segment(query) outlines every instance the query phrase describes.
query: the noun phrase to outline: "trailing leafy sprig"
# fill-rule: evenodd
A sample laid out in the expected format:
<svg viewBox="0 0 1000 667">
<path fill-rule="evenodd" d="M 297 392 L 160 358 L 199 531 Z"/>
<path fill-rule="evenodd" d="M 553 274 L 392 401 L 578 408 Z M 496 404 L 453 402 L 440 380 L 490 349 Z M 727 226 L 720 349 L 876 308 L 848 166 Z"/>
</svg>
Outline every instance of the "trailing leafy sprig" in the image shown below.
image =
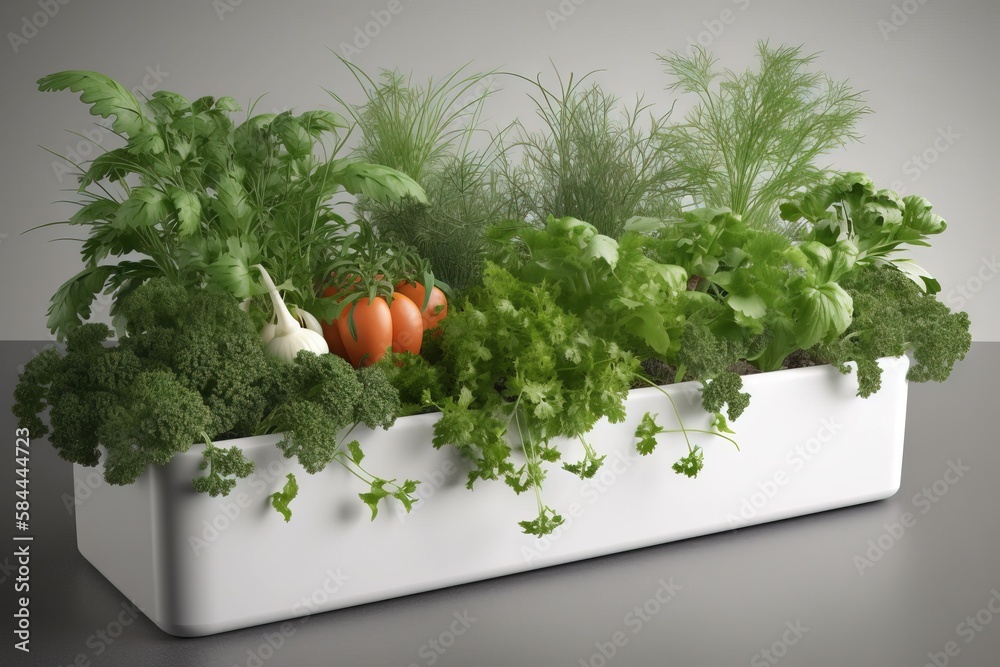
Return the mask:
<svg viewBox="0 0 1000 667">
<path fill-rule="evenodd" d="M 435 425 L 434 446 L 453 445 L 475 465 L 468 478 L 469 489 L 479 480 L 502 478 L 518 493 L 533 489 L 538 504 L 538 518 L 521 524 L 527 533 L 542 534 L 553 529 L 562 519 L 542 501 L 541 488 L 546 474 L 544 464 L 557 461 L 562 455 L 550 444 L 558 436 L 576 438 L 585 435 L 602 416 L 615 423 L 624 419 L 623 401 L 638 366 L 635 358 L 618 346 L 591 334 L 578 318 L 555 304 L 547 286 L 525 284 L 497 265 L 487 264 L 482 287 L 472 290 L 463 307 L 443 321 L 442 361 L 456 384 L 454 393 L 435 405 L 443 414 Z M 572 472 L 586 476 L 599 465 L 599 456 L 588 447 L 588 457 L 578 464 L 570 464 Z M 506 435 L 515 432 L 526 463 L 516 467 Z"/>
<path fill-rule="evenodd" d="M 248 477 L 254 471 L 254 463 L 247 458 L 240 448 L 234 446 L 227 449 L 216 447 L 206 436 L 206 447 L 203 454 L 205 460 L 199 465 L 202 470 L 208 469 L 208 474 L 194 479 L 193 486 L 196 491 L 207 493 L 212 496 L 227 495 L 235 486 L 238 479 Z"/>
<path fill-rule="evenodd" d="M 282 515 L 286 523 L 290 521 L 292 516 L 292 511 L 290 507 L 290 502 L 297 497 L 299 489 L 297 480 L 294 474 L 290 473 L 287 476 L 287 481 L 282 490 L 274 493 L 270 496 L 272 507 Z"/>
</svg>

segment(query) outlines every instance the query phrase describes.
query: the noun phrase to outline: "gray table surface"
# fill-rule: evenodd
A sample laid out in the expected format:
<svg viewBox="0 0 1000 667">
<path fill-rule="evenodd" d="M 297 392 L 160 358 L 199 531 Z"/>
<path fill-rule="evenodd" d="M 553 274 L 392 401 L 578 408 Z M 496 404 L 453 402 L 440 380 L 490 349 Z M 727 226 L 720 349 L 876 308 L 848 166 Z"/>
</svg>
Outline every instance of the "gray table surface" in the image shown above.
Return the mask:
<svg viewBox="0 0 1000 667">
<path fill-rule="evenodd" d="M 1000 343 L 978 343 L 947 384 L 910 385 L 902 490 L 888 500 L 323 614 L 288 623 L 261 626 L 200 639 L 179 639 L 164 634 L 143 616 L 133 618 L 127 600 L 76 552 L 73 515 L 64 503 L 73 494 L 71 468 L 43 441 L 32 447 L 30 482 L 32 506 L 31 653 L 13 650 L 14 578 L 13 516 L 5 520 L 0 548 L 0 665 L 242 666 L 317 665 L 585 665 L 915 666 L 995 667 L 1000 664 L 1000 467 L 1000 449 L 992 420 L 1000 416 Z M 14 421 L 8 409 L 17 367 L 45 344 L 0 342 L 0 433 L 10 442 L 0 460 L 1 503 L 14 504 Z M 663 579 L 681 587 L 666 605 L 652 604 Z"/>
</svg>

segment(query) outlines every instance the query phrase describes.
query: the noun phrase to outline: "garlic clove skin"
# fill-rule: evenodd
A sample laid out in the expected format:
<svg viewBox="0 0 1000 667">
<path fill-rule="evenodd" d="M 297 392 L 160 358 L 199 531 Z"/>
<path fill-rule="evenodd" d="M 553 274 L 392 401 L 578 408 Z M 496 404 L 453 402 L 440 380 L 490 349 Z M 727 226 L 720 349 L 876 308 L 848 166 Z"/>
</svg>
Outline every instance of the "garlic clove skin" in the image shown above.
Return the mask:
<svg viewBox="0 0 1000 667">
<path fill-rule="evenodd" d="M 292 314 L 304 328 L 308 329 L 322 336 L 323 332 L 322 327 L 317 318 L 307 311 L 294 307 L 290 309 Z"/>
<path fill-rule="evenodd" d="M 272 322 L 264 325 L 261 329 L 259 333 L 261 343 L 265 346 L 274 338 L 277 326 L 275 322 Z"/>
</svg>

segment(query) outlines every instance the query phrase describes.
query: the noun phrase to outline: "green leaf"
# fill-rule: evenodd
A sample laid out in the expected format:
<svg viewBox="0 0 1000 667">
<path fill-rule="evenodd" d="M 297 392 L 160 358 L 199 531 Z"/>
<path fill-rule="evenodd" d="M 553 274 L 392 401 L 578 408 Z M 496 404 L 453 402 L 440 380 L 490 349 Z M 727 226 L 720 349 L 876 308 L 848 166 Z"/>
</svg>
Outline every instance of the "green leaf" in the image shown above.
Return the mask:
<svg viewBox="0 0 1000 667">
<path fill-rule="evenodd" d="M 71 70 L 52 74 L 38 80 L 39 90 L 43 92 L 69 90 L 82 93 L 80 99 L 86 104 L 91 105 L 91 113 L 105 118 L 116 117 L 111 126 L 115 131 L 133 138 L 148 132 L 150 122 L 144 115 L 138 100 L 131 92 L 119 83 L 104 75 L 93 71 Z"/>
<path fill-rule="evenodd" d="M 311 155 L 313 147 L 313 138 L 302 126 L 300 121 L 286 112 L 277 116 L 272 123 L 272 129 L 278 136 L 291 157 L 300 158 Z"/>
<path fill-rule="evenodd" d="M 656 436 L 666 430 L 654 421 L 658 415 L 646 412 L 635 432 L 635 436 L 638 440 L 636 447 L 639 454 L 644 456 L 653 452 L 657 444 Z"/>
<path fill-rule="evenodd" d="M 759 320 L 765 317 L 767 310 L 766 305 L 762 298 L 753 292 L 745 294 L 730 293 L 726 298 L 727 304 L 736 311 L 748 318 L 755 320 Z"/>
<path fill-rule="evenodd" d="M 203 470 L 208 469 L 210 474 L 193 479 L 193 486 L 196 491 L 206 493 L 213 497 L 228 495 L 237 484 L 237 479 L 248 477 L 254 471 L 254 463 L 246 457 L 242 450 L 236 446 L 225 449 L 221 449 L 215 446 L 210 440 L 206 440 L 206 447 L 203 453 L 203 460 L 199 467 Z"/>
<path fill-rule="evenodd" d="M 404 173 L 388 167 L 347 159 L 342 159 L 329 164 L 329 170 L 321 169 L 318 173 L 322 179 L 326 171 L 332 182 L 338 184 L 354 195 L 362 195 L 377 200 L 399 201 L 406 197 L 410 197 L 419 203 L 427 204 L 428 200 L 424 191 L 418 183 Z"/>
<path fill-rule="evenodd" d="M 728 426 L 728 422 L 723 414 L 715 412 L 712 421 L 712 427 L 717 431 L 721 433 L 727 433 L 731 434 L 736 433 Z"/>
<path fill-rule="evenodd" d="M 215 102 L 214 107 L 219 110 L 229 112 L 237 112 L 241 110 L 241 107 L 237 101 L 231 97 L 225 96 L 220 98 Z"/>
<path fill-rule="evenodd" d="M 329 111 L 321 110 L 306 111 L 298 117 L 306 131 L 315 136 L 323 132 L 330 132 L 340 129 L 346 129 L 350 127 L 345 119 L 340 115 Z"/>
<path fill-rule="evenodd" d="M 372 512 L 371 520 L 374 521 L 378 513 L 378 504 L 380 500 L 389 496 L 390 492 L 384 488 L 388 482 L 383 479 L 376 478 L 370 482 L 370 491 L 366 493 L 360 493 L 359 496 L 364 503 L 369 506 Z"/>
<path fill-rule="evenodd" d="M 649 233 L 655 232 L 667 226 L 667 222 L 661 219 L 657 218 L 638 216 L 634 216 L 627 220 L 623 229 L 624 232 Z"/>
<path fill-rule="evenodd" d="M 346 444 L 349 452 L 349 457 L 352 462 L 356 464 L 360 464 L 364 458 L 364 454 L 357 439 Z"/>
<path fill-rule="evenodd" d="M 260 262 L 260 251 L 256 244 L 250 241 L 243 242 L 236 238 L 231 237 L 226 240 L 228 250 L 220 255 L 217 259 L 205 268 L 206 273 L 213 282 L 241 300 L 261 292 L 257 287 L 252 275 L 252 267 Z"/>
<path fill-rule="evenodd" d="M 133 229 L 151 227 L 163 221 L 168 215 L 168 205 L 166 195 L 159 190 L 146 186 L 142 186 L 132 189 L 130 197 L 123 202 L 116 213 L 113 223 L 115 227 Z"/>
<path fill-rule="evenodd" d="M 829 342 L 844 333 L 851 322 L 853 310 L 853 302 L 851 296 L 836 283 L 827 283 L 816 288 L 808 287 L 801 294 L 799 311 L 794 326 L 798 345 L 803 349 L 807 349 L 820 342 Z"/>
<path fill-rule="evenodd" d="M 298 494 L 299 488 L 294 474 L 290 473 L 287 476 L 287 481 L 282 490 L 271 495 L 271 503 L 274 509 L 282 515 L 286 523 L 290 521 L 292 514 L 289 504 Z"/>
<path fill-rule="evenodd" d="M 112 222 L 119 209 L 120 205 L 117 201 L 107 198 L 98 198 L 83 206 L 72 216 L 68 222 L 72 225 L 92 224 L 96 222 Z"/>
<path fill-rule="evenodd" d="M 558 526 L 562 525 L 564 521 L 561 515 L 557 514 L 550 508 L 546 506 L 540 511 L 539 515 L 535 520 L 529 521 L 521 521 L 519 524 L 525 534 L 541 537 L 552 533 Z"/>
<path fill-rule="evenodd" d="M 139 170 L 139 166 L 133 158 L 125 148 L 117 148 L 106 152 L 92 160 L 80 181 L 80 188 L 84 189 L 95 183 L 105 180 L 112 182 L 122 181 L 128 174 Z"/>
<path fill-rule="evenodd" d="M 905 209 L 902 224 L 906 227 L 913 229 L 923 235 L 939 234 L 946 229 L 947 223 L 939 216 L 931 212 L 932 206 L 925 198 L 914 195 L 910 195 L 903 198 Z"/>
<path fill-rule="evenodd" d="M 406 480 L 403 485 L 390 495 L 402 504 L 407 513 L 411 511 L 414 503 L 418 500 L 414 495 L 419 482 L 414 480 Z"/>
<path fill-rule="evenodd" d="M 61 340 L 73 329 L 90 317 L 92 302 L 103 289 L 109 277 L 116 269 L 110 266 L 93 266 L 86 268 L 64 283 L 53 296 L 49 304 L 47 326 Z"/>
<path fill-rule="evenodd" d="M 248 194 L 242 184 L 231 175 L 227 174 L 221 177 L 215 187 L 216 197 L 211 203 L 213 209 L 218 215 L 224 229 L 232 235 L 236 235 L 245 230 L 249 229 L 253 214 L 253 210 L 249 203 Z"/>
<path fill-rule="evenodd" d="M 696 478 L 698 474 L 703 468 L 704 464 L 703 452 L 700 446 L 695 446 L 687 456 L 683 457 L 673 464 L 672 468 L 677 474 L 684 475 L 690 478 Z"/>
<path fill-rule="evenodd" d="M 619 256 L 618 249 L 618 242 L 608 236 L 596 234 L 590 241 L 584 251 L 584 256 L 593 259 L 602 259 L 610 268 L 614 269 L 617 264 Z"/>
<path fill-rule="evenodd" d="M 169 117 L 178 115 L 191 110 L 191 104 L 186 98 L 179 94 L 174 92 L 158 90 L 152 93 L 150 100 L 147 102 L 147 106 L 155 112 L 160 112 L 165 116 Z"/>
<path fill-rule="evenodd" d="M 195 194 L 173 186 L 170 190 L 170 197 L 175 209 L 178 221 L 178 237 L 182 238 L 192 235 L 200 228 L 201 218 L 201 204 L 199 198 Z"/>
</svg>

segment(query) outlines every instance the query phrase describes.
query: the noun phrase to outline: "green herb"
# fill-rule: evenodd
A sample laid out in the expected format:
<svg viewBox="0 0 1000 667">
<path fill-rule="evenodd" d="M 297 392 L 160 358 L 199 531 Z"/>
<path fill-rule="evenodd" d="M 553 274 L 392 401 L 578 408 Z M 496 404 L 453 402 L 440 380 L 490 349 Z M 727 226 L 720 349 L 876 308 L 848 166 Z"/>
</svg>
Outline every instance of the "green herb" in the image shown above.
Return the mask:
<svg viewBox="0 0 1000 667">
<path fill-rule="evenodd" d="M 453 445 L 475 465 L 468 478 L 469 489 L 478 480 L 503 478 L 517 493 L 532 489 L 536 496 L 539 518 L 520 525 L 532 535 L 551 530 L 560 522 L 557 514 L 542 501 L 541 489 L 546 473 L 544 464 L 558 460 L 561 454 L 550 445 L 557 435 L 576 439 L 586 434 L 602 416 L 615 423 L 624 419 L 623 401 L 638 365 L 633 355 L 591 334 L 578 318 L 557 306 L 545 285 L 527 285 L 496 265 L 487 264 L 483 286 L 472 290 L 466 302 L 443 322 L 442 362 L 456 382 L 455 392 L 436 405 L 443 414 L 435 426 L 434 447 Z M 517 468 L 511 459 L 511 448 L 504 436 L 514 428 L 526 462 Z M 572 472 L 586 476 L 599 465 L 599 457 L 587 446 L 589 456 L 572 468 Z"/>
<path fill-rule="evenodd" d="M 235 446 L 225 449 L 216 447 L 210 440 L 206 438 L 206 447 L 203 454 L 204 460 L 200 465 L 200 469 L 209 471 L 206 476 L 194 478 L 193 486 L 196 491 L 207 493 L 212 496 L 228 495 L 236 485 L 237 479 L 248 477 L 254 471 L 254 463 L 247 458 L 241 449 Z"/>
<path fill-rule="evenodd" d="M 536 229 L 526 224 L 509 224 L 493 229 L 491 236 L 498 249 L 497 258 L 519 279 L 530 284 L 549 285 L 557 305 L 580 318 L 587 328 L 601 338 L 618 342 L 631 352 L 641 356 L 664 355 L 677 350 L 677 341 L 683 322 L 683 306 L 677 296 L 686 286 L 687 276 L 680 266 L 659 263 L 645 256 L 645 239 L 637 234 L 625 233 L 618 241 L 599 233 L 595 225 L 573 218 L 550 218 L 543 229 Z M 511 247 L 521 249 L 512 253 Z"/>
<path fill-rule="evenodd" d="M 689 454 L 679 460 L 672 465 L 672 469 L 677 473 L 694 479 L 703 468 L 704 462 L 703 452 L 700 447 L 695 447 Z"/>
<path fill-rule="evenodd" d="M 835 82 L 825 75 L 808 69 L 816 57 L 802 54 L 799 48 L 758 43 L 758 70 L 718 72 L 715 59 L 699 46 L 690 57 L 674 53 L 659 57 L 674 80 L 669 89 L 696 95 L 697 102 L 682 125 L 664 133 L 664 150 L 677 161 L 697 206 L 728 208 L 742 217 L 748 226 L 761 229 L 777 229 L 777 206 L 799 188 L 812 186 L 823 178 L 823 171 L 816 163 L 818 157 L 859 138 L 855 128 L 859 118 L 870 112 L 859 96 L 844 83 Z"/>
<path fill-rule="evenodd" d="M 298 495 L 299 488 L 294 474 L 289 473 L 287 476 L 287 481 L 282 490 L 271 495 L 271 501 L 272 507 L 284 517 L 285 522 L 290 522 L 292 515 L 292 511 L 288 504 Z"/>
<path fill-rule="evenodd" d="M 660 135 L 668 129 L 668 115 L 656 116 L 647 113 L 651 107 L 638 98 L 632 107 L 622 107 L 617 98 L 603 91 L 597 84 L 585 85 L 587 75 L 578 79 L 571 75 L 564 81 L 560 75 L 558 89 L 552 91 L 543 85 L 540 78 L 532 82 L 538 89 L 532 98 L 545 129 L 538 133 L 523 132 L 505 155 L 505 178 L 511 209 L 509 217 L 540 222 L 551 216 L 558 218 L 571 217 L 591 223 L 602 234 L 616 239 L 621 233 L 626 220 L 638 215 L 664 216 L 679 209 L 676 200 L 682 195 L 678 182 L 681 172 L 668 154 L 660 149 Z M 519 163 L 512 159 L 517 153 L 523 157 Z"/>
<path fill-rule="evenodd" d="M 844 336 L 815 349 L 819 358 L 838 367 L 843 372 L 850 372 L 847 362 L 856 362 L 860 396 L 867 397 L 880 389 L 882 372 L 876 361 L 883 357 L 892 357 L 911 352 L 914 360 L 906 378 L 914 382 L 945 381 L 956 363 L 964 358 L 971 345 L 970 322 L 966 312 L 953 313 L 934 296 L 923 291 L 906 274 L 892 266 L 870 266 L 866 265 L 849 274 L 842 282 L 845 290 L 851 295 L 854 307 L 852 324 Z"/>
<path fill-rule="evenodd" d="M 353 106 L 334 94 L 361 129 L 363 135 L 355 152 L 360 159 L 394 167 L 419 182 L 427 194 L 427 202 L 410 199 L 395 200 L 360 198 L 356 207 L 383 239 L 411 246 L 429 261 L 435 275 L 454 288 L 462 289 L 479 282 L 482 268 L 486 226 L 503 218 L 503 199 L 494 182 L 495 166 L 501 147 L 495 140 L 485 149 L 472 148 L 485 102 L 492 92 L 488 84 L 492 73 L 462 75 L 462 69 L 436 82 L 432 80 L 421 86 L 396 71 L 386 71 L 375 81 L 355 65 L 344 61 L 365 93 L 365 104 Z"/>
<path fill-rule="evenodd" d="M 387 167 L 334 158 L 346 139 L 347 121 L 328 111 L 252 115 L 236 126 L 229 116 L 240 108 L 233 99 L 204 97 L 192 102 L 175 93 L 157 90 L 144 105 L 116 81 L 95 72 L 72 71 L 46 76 L 38 82 L 42 91 L 69 89 L 79 93 L 95 115 L 116 117 L 112 127 L 126 145 L 105 152 L 85 166 L 79 164 L 80 209 L 66 224 L 86 228 L 83 252 L 85 268 L 61 287 L 50 304 L 48 325 L 60 338 L 90 315 L 90 303 L 102 290 L 117 296 L 111 312 L 119 316 L 117 298 L 150 278 L 161 276 L 192 291 L 206 284 L 221 287 L 239 300 L 259 295 L 264 291 L 251 280 L 249 268 L 258 263 L 286 279 L 285 290 L 293 305 L 308 307 L 315 301 L 316 281 L 329 274 L 335 261 L 335 249 L 351 238 L 343 218 L 332 209 L 331 198 L 343 191 L 378 199 L 426 198 L 414 180 Z M 269 312 L 265 300 L 258 297 L 259 320 Z M 118 263 L 103 263 L 113 257 Z"/>
<path fill-rule="evenodd" d="M 250 319 L 227 294 L 209 289 L 190 296 L 185 290 L 160 279 L 147 282 L 124 297 L 120 305 L 129 322 L 128 333 L 115 348 L 103 345 L 112 332 L 104 324 L 87 324 L 70 331 L 64 355 L 52 347 L 27 363 L 15 392 L 14 414 L 40 436 L 50 434 L 50 441 L 64 459 L 92 467 L 100 460 L 99 446 L 106 447 L 105 477 L 110 484 L 131 484 L 150 464 L 165 465 L 176 453 L 187 451 L 193 442 L 210 437 L 240 437 L 254 434 L 267 410 L 274 380 L 274 366 L 264 355 Z M 235 459 L 226 458 L 221 475 L 239 474 L 241 467 Z M 213 482 L 203 490 L 222 490 L 221 482 Z M 50 411 L 47 425 L 40 417 L 47 407 Z"/>
<path fill-rule="evenodd" d="M 781 215 L 787 221 L 808 224 L 808 238 L 832 246 L 843 240 L 851 240 L 859 248 L 858 263 L 878 265 L 891 264 L 902 271 L 924 290 L 932 294 L 940 291 L 940 284 L 912 260 L 896 256 L 902 245 L 929 246 L 928 237 L 943 232 L 947 225 L 941 217 L 933 213 L 931 204 L 925 198 L 914 195 L 902 197 L 889 190 L 876 190 L 871 180 L 862 173 L 836 174 L 812 189 L 795 195 L 790 201 L 781 205 Z"/>
<path fill-rule="evenodd" d="M 635 436 L 638 440 L 636 447 L 639 454 L 645 456 L 651 454 L 654 450 L 657 444 L 656 436 L 662 433 L 666 430 L 655 421 L 658 415 L 646 412 L 635 432 Z"/>
</svg>

